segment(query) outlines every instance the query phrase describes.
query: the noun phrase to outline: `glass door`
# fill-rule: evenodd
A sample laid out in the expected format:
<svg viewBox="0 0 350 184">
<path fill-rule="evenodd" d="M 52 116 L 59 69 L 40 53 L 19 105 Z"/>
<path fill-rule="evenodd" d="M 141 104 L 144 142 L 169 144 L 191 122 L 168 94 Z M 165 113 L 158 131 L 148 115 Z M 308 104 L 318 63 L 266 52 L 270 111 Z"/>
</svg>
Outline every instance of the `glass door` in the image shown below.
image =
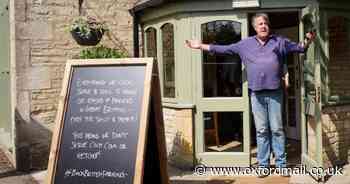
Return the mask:
<svg viewBox="0 0 350 184">
<path fill-rule="evenodd" d="M 299 53 L 290 53 L 286 58 L 287 67 L 289 76 L 288 75 L 289 83 L 289 88 L 285 91 L 284 108 L 284 121 L 286 129 L 286 137 L 290 139 L 300 140 L 300 81 L 300 70 Z M 299 25 L 290 26 L 274 29 L 274 32 L 279 35 L 282 35 L 294 42 L 299 42 Z"/>
<path fill-rule="evenodd" d="M 196 154 L 197 161 L 208 166 L 250 166 L 250 129 L 249 104 L 247 82 L 239 55 L 214 55 L 206 52 L 194 51 L 192 60 L 194 61 L 195 80 L 196 115 L 195 132 Z M 235 43 L 246 37 L 247 37 L 247 18 L 246 14 L 234 14 L 231 12 L 226 14 L 219 14 L 201 15 L 192 19 L 193 39 L 202 40 L 203 43 L 211 43 L 225 45 Z"/>
<path fill-rule="evenodd" d="M 319 48 L 319 44 L 318 38 L 319 34 L 318 25 L 319 23 L 317 18 L 318 14 L 318 7 L 315 5 L 310 5 L 302 9 L 301 25 L 300 28 L 301 38 L 304 38 L 305 33 L 312 30 L 317 31 L 317 36 L 315 40 L 311 45 L 302 59 L 303 63 L 301 66 L 302 70 L 302 83 L 301 87 L 302 105 L 301 112 L 303 112 L 301 118 L 302 128 L 302 164 L 306 165 L 307 169 L 314 167 L 322 167 L 322 144 L 321 109 L 321 90 Z M 321 176 L 313 176 L 318 179 Z"/>
</svg>

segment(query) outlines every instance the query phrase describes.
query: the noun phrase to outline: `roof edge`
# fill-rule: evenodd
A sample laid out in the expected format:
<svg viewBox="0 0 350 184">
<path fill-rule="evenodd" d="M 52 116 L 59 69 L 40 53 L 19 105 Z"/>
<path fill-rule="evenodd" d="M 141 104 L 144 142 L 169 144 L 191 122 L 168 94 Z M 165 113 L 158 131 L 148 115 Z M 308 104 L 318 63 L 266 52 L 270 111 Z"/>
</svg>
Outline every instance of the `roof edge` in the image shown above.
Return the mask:
<svg viewBox="0 0 350 184">
<path fill-rule="evenodd" d="M 154 7 L 155 7 L 169 1 L 172 1 L 170 0 L 147 0 L 142 2 L 139 2 L 135 3 L 134 7 L 130 9 L 129 8 L 129 12 L 133 15 L 138 12 L 147 8 Z"/>
</svg>

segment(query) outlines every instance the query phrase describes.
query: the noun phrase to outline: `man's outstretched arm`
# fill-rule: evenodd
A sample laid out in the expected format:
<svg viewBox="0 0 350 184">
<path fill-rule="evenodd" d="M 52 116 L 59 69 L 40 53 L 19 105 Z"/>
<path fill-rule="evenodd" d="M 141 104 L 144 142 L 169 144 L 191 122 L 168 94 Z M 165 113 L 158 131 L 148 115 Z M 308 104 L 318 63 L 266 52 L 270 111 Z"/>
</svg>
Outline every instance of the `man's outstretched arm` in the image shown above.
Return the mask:
<svg viewBox="0 0 350 184">
<path fill-rule="evenodd" d="M 185 42 L 187 46 L 188 47 L 194 49 L 198 49 L 206 51 L 209 51 L 209 45 L 207 44 L 200 43 L 202 42 L 198 40 L 186 40 Z"/>
<path fill-rule="evenodd" d="M 228 45 L 222 45 L 208 44 L 204 44 L 197 40 L 186 40 L 185 44 L 186 42 L 187 47 L 194 49 L 199 49 L 204 51 L 208 51 L 212 53 L 219 54 L 234 54 L 239 53 L 239 48 L 237 43 L 232 44 Z"/>
<path fill-rule="evenodd" d="M 287 53 L 294 52 L 302 53 L 306 52 L 306 51 L 309 46 L 313 41 L 315 39 L 316 33 L 314 32 L 307 32 L 305 36 L 305 40 L 299 43 L 297 43 L 290 41 L 287 38 L 285 41 L 285 48 Z"/>
</svg>

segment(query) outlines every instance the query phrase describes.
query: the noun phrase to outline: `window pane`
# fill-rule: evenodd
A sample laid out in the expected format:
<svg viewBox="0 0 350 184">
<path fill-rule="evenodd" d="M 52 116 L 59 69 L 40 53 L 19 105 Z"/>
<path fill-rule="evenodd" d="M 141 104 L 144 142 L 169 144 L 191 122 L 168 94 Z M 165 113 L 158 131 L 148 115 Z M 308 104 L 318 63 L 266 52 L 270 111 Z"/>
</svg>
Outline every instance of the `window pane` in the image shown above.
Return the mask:
<svg viewBox="0 0 350 184">
<path fill-rule="evenodd" d="M 175 72 L 174 51 L 174 29 L 172 24 L 166 23 L 168 24 L 163 25 L 161 29 L 162 33 L 162 37 L 163 63 L 163 89 L 164 97 L 173 98 L 175 97 Z"/>
<path fill-rule="evenodd" d="M 336 16 L 328 18 L 329 47 L 329 61 L 328 65 L 329 85 L 330 96 L 329 100 L 334 103 L 349 103 L 350 99 L 350 77 L 349 72 L 350 68 L 350 64 L 349 60 L 350 56 L 350 14 L 348 17 L 340 16 Z M 327 70 L 322 66 L 322 73 Z M 322 79 L 323 82 L 327 79 Z"/>
<path fill-rule="evenodd" d="M 202 62 L 203 74 L 203 97 L 242 97 L 242 78 L 241 61 L 239 55 L 212 55 L 207 52 L 203 52 Z M 208 43 L 224 45 L 235 43 L 241 40 L 241 24 L 237 22 L 229 21 L 214 21 L 201 25 L 202 39 L 203 43 Z"/>
<path fill-rule="evenodd" d="M 243 152 L 243 112 L 204 112 L 203 114 L 205 133 L 204 138 L 205 136 L 205 148 L 206 152 Z"/>
<path fill-rule="evenodd" d="M 156 35 L 156 29 L 154 28 L 148 28 L 146 31 L 146 53 L 147 57 L 154 57 L 155 60 L 157 60 L 157 52 Z"/>
</svg>

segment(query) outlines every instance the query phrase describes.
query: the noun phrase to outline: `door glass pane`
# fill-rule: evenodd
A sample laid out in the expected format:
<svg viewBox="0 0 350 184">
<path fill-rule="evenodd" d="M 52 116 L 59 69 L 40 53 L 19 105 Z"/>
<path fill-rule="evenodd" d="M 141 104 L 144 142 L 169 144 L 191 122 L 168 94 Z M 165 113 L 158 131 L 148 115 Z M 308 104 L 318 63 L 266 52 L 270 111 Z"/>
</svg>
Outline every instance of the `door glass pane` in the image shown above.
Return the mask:
<svg viewBox="0 0 350 184">
<path fill-rule="evenodd" d="M 243 112 L 203 112 L 203 116 L 205 132 L 205 152 L 243 152 Z"/>
<path fill-rule="evenodd" d="M 175 75 L 174 44 L 174 27 L 172 24 L 168 23 L 161 27 L 162 36 L 163 66 L 163 89 L 164 97 L 173 98 L 175 97 Z"/>
<path fill-rule="evenodd" d="M 296 127 L 296 116 L 298 116 L 296 113 L 296 109 L 298 98 L 297 96 L 298 92 L 298 86 L 297 81 L 299 81 L 297 77 L 298 77 L 298 71 L 297 67 L 298 61 L 298 57 L 295 53 L 293 54 L 289 54 L 287 57 L 288 71 L 289 77 L 288 75 L 289 83 L 288 91 L 285 95 L 286 99 L 285 104 L 286 102 L 286 113 L 287 123 L 289 127 Z"/>
<path fill-rule="evenodd" d="M 219 55 L 217 54 L 213 55 L 207 52 L 203 52 L 202 60 L 203 76 L 203 97 L 242 97 L 242 76 L 241 61 L 239 55 Z M 241 23 L 232 21 L 219 20 L 221 21 L 215 21 L 204 24 L 201 25 L 202 43 L 208 43 L 224 45 L 235 43 L 241 40 Z"/>
</svg>

